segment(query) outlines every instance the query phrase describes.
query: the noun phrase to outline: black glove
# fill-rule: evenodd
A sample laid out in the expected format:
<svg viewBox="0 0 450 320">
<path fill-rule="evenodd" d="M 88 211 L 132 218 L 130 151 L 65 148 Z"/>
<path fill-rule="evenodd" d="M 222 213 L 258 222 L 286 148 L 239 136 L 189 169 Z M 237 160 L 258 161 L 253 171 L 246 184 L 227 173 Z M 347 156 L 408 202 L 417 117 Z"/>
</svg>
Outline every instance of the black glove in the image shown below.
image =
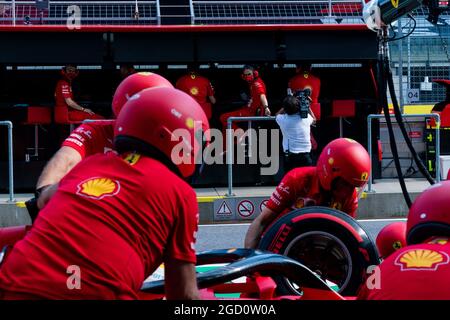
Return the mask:
<svg viewBox="0 0 450 320">
<path fill-rule="evenodd" d="M 33 198 L 25 202 L 26 207 L 30 216 L 32 223 L 34 222 L 37 217 L 38 213 L 39 213 L 39 209 L 37 205 L 37 198 Z"/>
<path fill-rule="evenodd" d="M 40 196 L 40 195 L 44 189 L 50 186 L 51 185 L 47 185 L 36 189 L 34 193 L 35 197 L 25 202 L 25 204 L 33 224 L 39 213 L 39 209 L 37 205 L 37 202 Z"/>
</svg>

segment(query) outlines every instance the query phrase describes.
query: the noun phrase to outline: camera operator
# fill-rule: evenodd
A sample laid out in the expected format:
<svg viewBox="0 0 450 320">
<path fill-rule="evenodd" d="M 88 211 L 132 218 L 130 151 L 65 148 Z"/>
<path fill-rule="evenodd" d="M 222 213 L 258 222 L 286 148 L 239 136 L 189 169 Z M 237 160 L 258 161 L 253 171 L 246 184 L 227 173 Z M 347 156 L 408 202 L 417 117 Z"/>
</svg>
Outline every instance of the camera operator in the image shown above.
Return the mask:
<svg viewBox="0 0 450 320">
<path fill-rule="evenodd" d="M 316 119 L 310 108 L 310 90 L 306 90 L 297 92 L 297 96 L 287 96 L 283 101 L 283 106 L 276 116 L 276 120 L 282 132 L 283 138 L 282 144 L 285 156 L 284 167 L 285 173 L 296 167 L 312 166 L 311 150 L 310 127 L 314 124 Z"/>
</svg>

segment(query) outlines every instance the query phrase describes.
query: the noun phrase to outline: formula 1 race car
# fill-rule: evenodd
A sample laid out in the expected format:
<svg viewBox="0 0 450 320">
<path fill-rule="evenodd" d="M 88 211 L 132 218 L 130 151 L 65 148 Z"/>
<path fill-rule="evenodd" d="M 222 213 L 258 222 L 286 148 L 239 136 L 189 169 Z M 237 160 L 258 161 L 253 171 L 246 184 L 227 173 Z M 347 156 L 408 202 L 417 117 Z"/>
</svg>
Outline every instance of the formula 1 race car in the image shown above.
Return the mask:
<svg viewBox="0 0 450 320">
<path fill-rule="evenodd" d="M 249 299 L 340 300 L 356 295 L 359 287 L 365 279 L 367 267 L 380 264 L 380 260 L 377 248 L 370 236 L 358 222 L 346 214 L 337 210 L 324 207 L 309 207 L 293 211 L 277 220 L 265 231 L 259 245 L 259 250 L 239 249 L 227 249 L 204 252 L 197 255 L 197 269 L 204 265 L 216 265 L 215 269 L 197 274 L 198 283 L 203 299 L 216 299 L 234 292 L 235 296 L 224 296 L 228 299 L 232 298 Z M 143 283 L 142 291 L 154 298 L 161 298 L 164 292 L 163 280 Z"/>
<path fill-rule="evenodd" d="M 295 210 L 281 217 L 265 230 L 257 250 L 243 249 L 226 249 L 203 252 L 197 255 L 197 270 L 206 265 L 211 266 L 210 271 L 198 272 L 198 283 L 203 299 L 231 298 L 248 299 L 283 299 L 340 300 L 347 296 L 354 296 L 367 275 L 366 271 L 369 266 L 378 265 L 380 261 L 377 248 L 369 235 L 357 221 L 346 214 L 337 210 L 324 207 L 308 207 Z M 151 276 L 142 286 L 142 299 L 162 299 L 164 295 L 164 281 Z M 12 245 L 26 235 L 28 227 L 14 227 L 10 228 L 0 228 L 0 246 Z"/>
</svg>

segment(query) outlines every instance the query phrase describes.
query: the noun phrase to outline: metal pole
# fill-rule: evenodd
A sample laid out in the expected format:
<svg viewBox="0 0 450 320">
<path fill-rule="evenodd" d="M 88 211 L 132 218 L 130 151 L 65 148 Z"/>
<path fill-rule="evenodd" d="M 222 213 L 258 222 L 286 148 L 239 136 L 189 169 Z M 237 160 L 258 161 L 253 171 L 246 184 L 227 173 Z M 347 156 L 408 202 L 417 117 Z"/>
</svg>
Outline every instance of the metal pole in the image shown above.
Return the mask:
<svg viewBox="0 0 450 320">
<path fill-rule="evenodd" d="M 398 71 L 399 79 L 399 98 L 400 110 L 403 115 L 404 112 L 404 103 L 403 98 L 404 100 L 403 91 L 403 62 L 402 57 L 403 51 L 402 44 L 403 40 L 402 39 L 398 42 L 399 48 L 399 68 L 398 66 L 399 73 Z M 402 32 L 402 26 L 401 21 L 401 17 L 398 21 L 398 27 L 399 37 L 401 37 L 403 33 Z"/>
<path fill-rule="evenodd" d="M 436 182 L 438 182 L 439 183 L 441 179 L 440 176 L 440 151 L 440 116 L 439 114 L 435 114 L 436 122 L 436 144 L 435 148 L 436 150 L 435 154 L 436 158 Z"/>
<path fill-rule="evenodd" d="M 8 128 L 8 159 L 9 181 L 9 202 L 13 202 L 15 201 L 14 196 L 14 186 L 13 165 L 13 137 L 12 139 L 13 133 L 13 125 L 11 121 L 0 121 L 0 125 L 6 125 Z"/>
<path fill-rule="evenodd" d="M 372 161 L 373 153 L 372 150 L 372 137 L 371 139 L 372 131 L 372 118 L 370 114 L 368 117 L 368 147 L 369 157 L 372 164 Z M 373 180 L 372 175 L 372 165 L 370 167 L 369 177 L 368 188 L 368 192 L 373 192 L 372 187 Z"/>
<path fill-rule="evenodd" d="M 226 130 L 227 143 L 226 147 L 227 153 L 226 158 L 227 156 L 228 176 L 228 192 L 227 196 L 234 196 L 232 188 L 233 180 L 232 182 L 233 176 L 232 172 L 233 168 L 232 164 L 233 160 L 233 153 L 234 145 L 233 147 L 232 126 L 232 122 L 233 120 L 231 116 L 227 121 L 227 132 Z"/>
<path fill-rule="evenodd" d="M 12 0 L 12 10 L 13 22 L 13 26 L 16 26 L 16 11 L 15 0 Z"/>
<path fill-rule="evenodd" d="M 195 23 L 195 16 L 194 11 L 193 0 L 189 0 L 190 12 L 191 21 L 191 25 L 194 25 Z"/>
<path fill-rule="evenodd" d="M 407 74 L 407 78 L 408 90 L 412 89 L 411 88 L 411 51 L 411 37 L 407 37 Z"/>
<path fill-rule="evenodd" d="M 161 25 L 161 19 L 160 4 L 159 0 L 156 0 L 156 9 L 157 21 L 157 25 Z"/>
</svg>

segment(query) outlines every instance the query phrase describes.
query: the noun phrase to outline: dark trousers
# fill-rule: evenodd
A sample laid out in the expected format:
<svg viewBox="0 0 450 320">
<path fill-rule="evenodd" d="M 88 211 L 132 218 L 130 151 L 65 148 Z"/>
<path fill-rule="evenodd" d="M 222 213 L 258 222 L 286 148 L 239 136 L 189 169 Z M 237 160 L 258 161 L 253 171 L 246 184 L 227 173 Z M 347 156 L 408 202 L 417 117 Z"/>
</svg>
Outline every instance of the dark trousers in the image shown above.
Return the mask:
<svg viewBox="0 0 450 320">
<path fill-rule="evenodd" d="M 289 153 L 285 153 L 284 169 L 285 173 L 295 168 L 299 167 L 312 166 L 312 159 L 310 153 L 311 152 L 303 153 L 293 153 L 287 152 Z"/>
</svg>

